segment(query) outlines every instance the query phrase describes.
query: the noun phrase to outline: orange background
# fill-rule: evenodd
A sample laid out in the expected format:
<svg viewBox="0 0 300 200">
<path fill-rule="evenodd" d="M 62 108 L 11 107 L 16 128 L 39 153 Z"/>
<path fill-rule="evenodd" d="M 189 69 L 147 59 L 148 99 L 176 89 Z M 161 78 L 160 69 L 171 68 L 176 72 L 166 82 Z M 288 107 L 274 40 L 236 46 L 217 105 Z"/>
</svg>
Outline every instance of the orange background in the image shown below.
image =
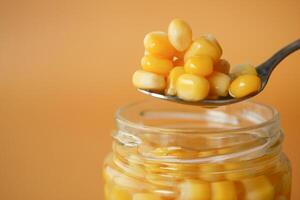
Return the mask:
<svg viewBox="0 0 300 200">
<path fill-rule="evenodd" d="M 101 165 L 105 155 L 110 151 L 110 134 L 114 127 L 113 115 L 116 109 L 125 103 L 146 97 L 135 91 L 130 82 L 132 72 L 139 67 L 139 60 L 143 53 L 142 41 L 145 34 L 153 30 L 165 30 L 170 20 L 175 17 L 183 18 L 191 24 L 195 35 L 209 32 L 215 34 L 224 48 L 224 56 L 234 64 L 248 62 L 259 64 L 284 45 L 300 37 L 300 0 L 231 1 L 216 1 L 171 1 L 153 0 L 149 1 L 79 0 L 48 0 L 8 1 L 0 0 L 0 199 L 9 200 L 81 200 L 102 199 L 101 172 Z M 299 89 L 300 79 L 300 50 L 284 61 L 275 72 L 267 88 L 255 100 L 276 106 L 282 115 L 282 125 L 286 134 L 284 150 L 292 161 L 293 169 L 293 200 L 300 199 L 300 161 L 299 157 L 300 131 L 300 93 Z"/>
</svg>

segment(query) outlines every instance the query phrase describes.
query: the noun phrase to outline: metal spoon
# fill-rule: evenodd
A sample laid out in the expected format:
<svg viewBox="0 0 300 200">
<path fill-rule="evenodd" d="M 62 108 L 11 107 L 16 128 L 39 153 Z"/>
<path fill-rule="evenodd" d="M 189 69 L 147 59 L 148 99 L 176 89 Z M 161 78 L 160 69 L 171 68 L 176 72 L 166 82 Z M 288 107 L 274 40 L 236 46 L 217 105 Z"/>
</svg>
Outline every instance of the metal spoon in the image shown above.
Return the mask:
<svg viewBox="0 0 300 200">
<path fill-rule="evenodd" d="M 186 101 L 182 100 L 175 96 L 169 96 L 162 94 L 149 91 L 148 90 L 138 89 L 138 91 L 144 94 L 161 99 L 175 102 L 177 103 L 193 105 L 206 106 L 219 106 L 231 104 L 246 100 L 247 99 L 257 95 L 258 94 L 263 91 L 263 90 L 267 84 L 268 81 L 272 72 L 279 63 L 290 54 L 299 49 L 300 49 L 300 39 L 298 39 L 280 50 L 276 53 L 270 58 L 263 63 L 256 67 L 258 74 L 258 75 L 261 79 L 262 83 L 260 89 L 260 90 L 245 97 L 241 98 L 233 98 L 229 96 L 224 98 L 216 99 L 212 100 L 208 99 L 203 100 L 194 102 Z"/>
</svg>

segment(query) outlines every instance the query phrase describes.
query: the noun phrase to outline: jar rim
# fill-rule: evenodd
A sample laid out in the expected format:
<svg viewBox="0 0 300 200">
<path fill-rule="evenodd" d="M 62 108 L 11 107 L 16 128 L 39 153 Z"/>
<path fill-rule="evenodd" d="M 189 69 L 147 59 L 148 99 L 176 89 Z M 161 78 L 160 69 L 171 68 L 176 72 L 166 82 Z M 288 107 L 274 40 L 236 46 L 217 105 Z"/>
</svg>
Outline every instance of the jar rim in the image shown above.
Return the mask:
<svg viewBox="0 0 300 200">
<path fill-rule="evenodd" d="M 125 112 L 134 107 L 143 104 L 151 102 L 157 102 L 153 100 L 142 100 L 126 104 L 118 109 L 115 115 L 116 121 L 118 123 L 137 130 L 144 131 L 159 132 L 167 134 L 199 134 L 203 135 L 207 134 L 230 133 L 235 133 L 247 131 L 251 131 L 265 127 L 270 126 L 278 122 L 280 117 L 279 113 L 275 107 L 263 103 L 259 103 L 254 101 L 245 101 L 236 103 L 240 105 L 245 105 L 249 104 L 261 107 L 269 110 L 272 116 L 264 121 L 260 123 L 254 124 L 247 126 L 228 129 L 206 129 L 205 131 L 199 128 L 166 128 L 148 125 L 137 123 L 132 120 L 130 120 L 123 116 L 124 112 Z M 220 106 L 223 107 L 236 106 L 232 104 L 227 106 Z M 206 108 L 211 109 L 212 108 Z"/>
</svg>

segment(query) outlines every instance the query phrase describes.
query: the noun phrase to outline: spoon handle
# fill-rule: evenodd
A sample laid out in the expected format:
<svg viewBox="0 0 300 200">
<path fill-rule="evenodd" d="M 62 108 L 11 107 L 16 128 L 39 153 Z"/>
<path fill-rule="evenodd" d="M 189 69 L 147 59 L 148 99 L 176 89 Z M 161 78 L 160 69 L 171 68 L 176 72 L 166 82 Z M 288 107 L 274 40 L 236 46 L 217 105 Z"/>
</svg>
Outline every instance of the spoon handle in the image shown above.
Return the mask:
<svg viewBox="0 0 300 200">
<path fill-rule="evenodd" d="M 260 75 L 260 76 L 265 77 L 269 77 L 269 76 L 271 73 L 280 62 L 290 54 L 299 49 L 300 49 L 300 39 L 297 40 L 291 43 L 277 52 L 270 58 L 266 61 L 257 67 L 257 70 Z"/>
</svg>

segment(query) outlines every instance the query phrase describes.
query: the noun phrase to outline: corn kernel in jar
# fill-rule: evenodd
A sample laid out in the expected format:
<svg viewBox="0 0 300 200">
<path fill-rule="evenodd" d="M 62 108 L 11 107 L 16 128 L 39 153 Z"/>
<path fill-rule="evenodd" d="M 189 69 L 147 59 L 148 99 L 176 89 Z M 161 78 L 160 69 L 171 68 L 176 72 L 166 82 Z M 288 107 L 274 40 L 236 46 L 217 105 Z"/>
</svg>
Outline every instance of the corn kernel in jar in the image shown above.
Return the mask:
<svg viewBox="0 0 300 200">
<path fill-rule="evenodd" d="M 183 67 L 178 67 L 180 66 L 176 67 L 175 67 L 171 70 L 167 80 L 167 85 L 166 94 L 169 95 L 176 95 L 177 91 L 176 93 L 176 84 L 178 77 L 184 74 L 185 72 Z"/>
<path fill-rule="evenodd" d="M 228 90 L 230 83 L 231 80 L 229 76 L 223 73 L 215 71 L 211 75 L 207 77 L 210 84 L 210 95 L 213 95 L 220 96 L 224 97 L 228 95 Z"/>
<path fill-rule="evenodd" d="M 169 146 L 167 147 L 159 147 L 152 151 L 152 154 L 155 156 L 161 157 L 162 156 L 168 156 L 185 159 L 189 159 L 196 158 L 198 156 L 198 152 L 197 151 L 187 150 L 181 147 L 173 146 Z"/>
<path fill-rule="evenodd" d="M 115 184 L 123 187 L 130 188 L 145 188 L 145 184 L 143 182 L 133 178 L 128 175 L 128 171 L 125 172 L 119 176 L 118 176 L 113 179 L 114 183 Z"/>
<path fill-rule="evenodd" d="M 185 60 L 185 61 L 189 58 L 193 56 L 197 56 L 202 55 L 210 56 L 214 61 L 215 62 L 217 62 L 220 58 L 222 54 L 222 50 L 213 42 L 203 36 L 193 42 L 189 49 L 187 51 L 184 58 Z"/>
<path fill-rule="evenodd" d="M 239 64 L 241 65 L 237 65 L 232 68 L 231 67 L 230 74 L 233 78 L 243 75 L 257 75 L 257 72 L 255 67 L 249 64 Z"/>
<path fill-rule="evenodd" d="M 117 185 L 113 185 L 109 196 L 111 197 L 108 199 L 115 200 L 132 200 L 132 195 L 130 193 L 127 188 L 124 188 Z"/>
<path fill-rule="evenodd" d="M 193 74 L 201 76 L 206 76 L 210 75 L 213 71 L 213 61 L 209 56 L 203 55 L 198 55 L 200 56 L 195 56 L 188 58 L 184 66 L 185 72 L 191 74 Z"/>
<path fill-rule="evenodd" d="M 132 81 L 134 86 L 138 88 L 145 89 L 153 90 L 157 91 L 164 90 L 166 86 L 166 82 L 164 76 L 149 72 L 147 72 L 142 70 L 138 70 L 133 74 Z"/>
<path fill-rule="evenodd" d="M 221 59 L 217 61 L 214 66 L 214 70 L 225 74 L 229 74 L 230 70 L 230 64 L 227 60 L 223 59 Z"/>
<path fill-rule="evenodd" d="M 137 193 L 133 195 L 133 199 L 131 200 L 159 200 L 162 199 L 158 196 L 154 194 L 150 193 Z"/>
<path fill-rule="evenodd" d="M 198 101 L 203 99 L 206 98 L 209 92 L 209 83 L 205 78 L 201 77 L 191 74 L 182 74 L 177 80 L 176 84 L 177 96 L 181 99 L 188 101 Z"/>
<path fill-rule="evenodd" d="M 245 189 L 245 200 L 259 200 L 257 199 L 266 200 L 272 200 L 274 199 L 274 195 L 275 193 L 274 188 L 266 176 L 259 176 L 257 177 L 251 178 L 242 180 L 243 185 Z"/>
<path fill-rule="evenodd" d="M 171 58 L 173 57 L 175 52 L 175 48 L 173 47 L 169 41 L 168 36 L 165 32 L 155 31 L 156 32 L 151 32 L 146 35 L 144 39 L 144 46 L 147 52 L 148 52 L 152 55 L 165 58 Z"/>
<path fill-rule="evenodd" d="M 211 188 L 209 183 L 197 180 L 187 180 L 179 185 L 180 194 L 179 199 L 180 200 L 210 200 L 211 196 Z"/>
<path fill-rule="evenodd" d="M 228 181 L 222 181 L 218 182 L 214 182 L 211 184 L 212 192 L 212 200 L 236 200 L 238 199 L 236 190 L 234 182 Z"/>
<path fill-rule="evenodd" d="M 146 56 L 144 56 L 141 61 L 141 65 L 144 71 L 146 71 L 162 75 L 167 76 L 170 71 L 173 67 L 173 64 L 171 60 L 160 58 L 150 55 Z"/>
<path fill-rule="evenodd" d="M 192 41 L 192 31 L 190 27 L 185 21 L 178 19 L 173 19 L 169 25 L 168 30 L 168 36 L 171 43 L 175 48 L 175 49 L 179 51 L 183 51 L 187 49 L 190 45 Z"/>
<path fill-rule="evenodd" d="M 223 171 L 223 166 L 219 164 L 213 163 L 206 163 L 208 164 L 203 164 L 199 166 L 199 176 L 201 180 L 210 181 L 208 182 L 215 181 L 219 181 L 223 179 L 223 175 L 220 173 L 219 172 Z"/>
<path fill-rule="evenodd" d="M 260 89 L 261 85 L 261 81 L 259 77 L 255 75 L 242 75 L 234 79 L 229 88 L 229 93 L 232 97 L 236 98 L 240 98 L 256 92 Z"/>
<path fill-rule="evenodd" d="M 246 164 L 243 164 L 239 162 L 233 162 L 231 163 L 225 163 L 224 165 L 224 169 L 228 172 L 225 174 L 225 178 L 228 180 L 236 181 L 244 179 L 254 175 L 250 169 L 246 170 L 247 166 Z"/>
</svg>

